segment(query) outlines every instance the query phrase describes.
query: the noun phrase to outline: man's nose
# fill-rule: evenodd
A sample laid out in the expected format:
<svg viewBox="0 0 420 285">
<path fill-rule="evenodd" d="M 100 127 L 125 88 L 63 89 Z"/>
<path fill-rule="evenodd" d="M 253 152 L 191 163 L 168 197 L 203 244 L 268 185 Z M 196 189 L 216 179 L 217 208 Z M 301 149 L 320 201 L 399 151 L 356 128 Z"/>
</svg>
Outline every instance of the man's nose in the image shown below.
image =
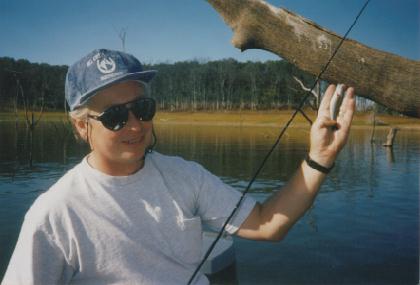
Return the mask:
<svg viewBox="0 0 420 285">
<path fill-rule="evenodd" d="M 143 128 L 143 124 L 144 122 L 138 119 L 132 112 L 133 111 L 129 111 L 128 121 L 127 122 L 126 127 L 131 129 L 132 130 L 141 130 Z"/>
</svg>

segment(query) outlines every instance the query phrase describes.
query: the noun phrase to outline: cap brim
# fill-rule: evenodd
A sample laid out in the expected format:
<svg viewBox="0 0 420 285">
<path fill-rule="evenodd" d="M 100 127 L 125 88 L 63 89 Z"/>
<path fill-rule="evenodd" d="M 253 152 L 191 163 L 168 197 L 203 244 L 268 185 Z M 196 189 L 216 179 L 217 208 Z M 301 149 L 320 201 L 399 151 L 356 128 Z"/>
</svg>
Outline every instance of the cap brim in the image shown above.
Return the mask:
<svg viewBox="0 0 420 285">
<path fill-rule="evenodd" d="M 80 97 L 83 97 L 80 101 L 79 106 L 86 104 L 88 100 L 98 92 L 112 85 L 126 81 L 135 80 L 133 81 L 138 81 L 144 84 L 147 84 L 153 79 L 157 72 L 156 70 L 149 70 L 140 72 L 132 73 L 127 73 L 119 77 L 117 76 L 107 81 L 95 88 L 88 91 Z"/>
</svg>

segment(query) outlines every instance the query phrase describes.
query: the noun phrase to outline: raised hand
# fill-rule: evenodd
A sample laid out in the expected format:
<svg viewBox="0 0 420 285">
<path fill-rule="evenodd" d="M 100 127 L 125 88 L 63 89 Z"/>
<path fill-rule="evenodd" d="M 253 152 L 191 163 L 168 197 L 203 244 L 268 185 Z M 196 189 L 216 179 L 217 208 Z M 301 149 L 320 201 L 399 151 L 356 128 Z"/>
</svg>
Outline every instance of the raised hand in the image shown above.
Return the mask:
<svg viewBox="0 0 420 285">
<path fill-rule="evenodd" d="M 338 114 L 337 120 L 332 120 L 330 116 L 330 105 L 336 86 L 334 85 L 330 85 L 325 92 L 318 111 L 318 116 L 311 129 L 310 140 L 310 147 L 309 156 L 314 160 L 323 166 L 329 168 L 334 162 L 338 154 L 345 144 L 348 137 L 353 116 L 355 109 L 355 101 L 354 89 L 351 87 L 348 88 L 344 86 L 345 94 L 343 101 Z"/>
</svg>

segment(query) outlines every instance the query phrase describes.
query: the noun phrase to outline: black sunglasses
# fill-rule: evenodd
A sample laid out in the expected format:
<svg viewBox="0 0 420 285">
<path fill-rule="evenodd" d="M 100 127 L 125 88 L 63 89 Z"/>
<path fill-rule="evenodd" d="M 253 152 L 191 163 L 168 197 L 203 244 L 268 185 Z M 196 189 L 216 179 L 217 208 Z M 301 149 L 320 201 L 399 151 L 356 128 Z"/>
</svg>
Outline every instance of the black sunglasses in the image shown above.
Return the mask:
<svg viewBox="0 0 420 285">
<path fill-rule="evenodd" d="M 88 115 L 88 117 L 102 122 L 103 126 L 112 131 L 119 131 L 125 126 L 128 121 L 129 111 L 140 121 L 151 121 L 155 114 L 156 108 L 156 104 L 154 99 L 147 97 L 142 97 L 132 101 L 124 104 L 111 106 L 103 112 L 97 116 L 93 115 Z"/>
</svg>

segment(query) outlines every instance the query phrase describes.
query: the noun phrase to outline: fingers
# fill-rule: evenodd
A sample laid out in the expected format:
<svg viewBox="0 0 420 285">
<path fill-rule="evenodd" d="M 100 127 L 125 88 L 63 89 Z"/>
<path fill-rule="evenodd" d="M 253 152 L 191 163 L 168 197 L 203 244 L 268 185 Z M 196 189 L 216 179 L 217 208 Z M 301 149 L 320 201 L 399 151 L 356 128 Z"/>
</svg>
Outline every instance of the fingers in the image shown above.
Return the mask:
<svg viewBox="0 0 420 285">
<path fill-rule="evenodd" d="M 319 125 L 317 125 L 321 128 L 325 127 L 334 130 L 341 129 L 342 132 L 347 132 L 350 126 L 353 116 L 355 109 L 355 101 L 354 88 L 343 85 L 342 89 L 346 91 L 340 107 L 339 108 L 338 116 L 336 120 L 332 120 L 330 111 L 334 100 L 333 96 L 336 91 L 337 87 L 331 83 L 327 89 L 324 95 L 320 105 L 318 113 Z"/>
<path fill-rule="evenodd" d="M 330 118 L 334 120 L 336 120 L 339 113 L 339 112 L 344 95 L 345 85 L 341 84 L 338 84 L 336 87 L 334 94 L 332 96 L 329 107 L 330 111 Z"/>
<path fill-rule="evenodd" d="M 331 117 L 330 111 L 334 93 L 336 90 L 336 85 L 332 84 L 327 88 L 327 89 L 323 97 L 319 107 L 318 114 L 321 116 Z M 347 110 L 350 110 L 354 112 L 355 107 L 354 105 L 355 101 L 354 96 L 354 88 L 343 85 L 341 90 L 345 91 L 345 95 L 343 101 L 339 110 L 339 114 L 343 114 L 347 112 Z"/>
<path fill-rule="evenodd" d="M 320 105 L 317 119 L 314 123 L 311 129 L 311 149 L 317 152 L 325 154 L 325 157 L 330 157 L 335 158 L 338 153 L 346 143 L 349 133 L 351 123 L 355 109 L 355 101 L 354 89 L 351 87 L 343 87 L 345 93 L 339 112 L 337 120 L 331 119 L 330 106 L 333 95 L 336 89 L 336 85 L 330 85 L 327 89 Z"/>
<path fill-rule="evenodd" d="M 354 88 L 350 87 L 346 90 L 346 94 L 345 96 L 342 104 L 340 108 L 338 120 L 341 126 L 345 127 L 349 127 L 351 123 L 355 110 L 356 101 L 355 98 L 354 92 Z"/>
<path fill-rule="evenodd" d="M 332 84 L 327 88 L 327 89 L 323 97 L 319 107 L 318 114 L 320 116 L 324 116 L 329 117 L 330 111 L 330 105 L 332 97 L 336 88 L 336 86 Z"/>
<path fill-rule="evenodd" d="M 352 87 L 348 87 L 350 88 L 347 88 L 345 97 L 344 98 L 340 111 L 340 113 L 342 109 L 343 111 L 350 110 L 354 111 L 355 107 L 355 99 L 354 88 Z"/>
</svg>

